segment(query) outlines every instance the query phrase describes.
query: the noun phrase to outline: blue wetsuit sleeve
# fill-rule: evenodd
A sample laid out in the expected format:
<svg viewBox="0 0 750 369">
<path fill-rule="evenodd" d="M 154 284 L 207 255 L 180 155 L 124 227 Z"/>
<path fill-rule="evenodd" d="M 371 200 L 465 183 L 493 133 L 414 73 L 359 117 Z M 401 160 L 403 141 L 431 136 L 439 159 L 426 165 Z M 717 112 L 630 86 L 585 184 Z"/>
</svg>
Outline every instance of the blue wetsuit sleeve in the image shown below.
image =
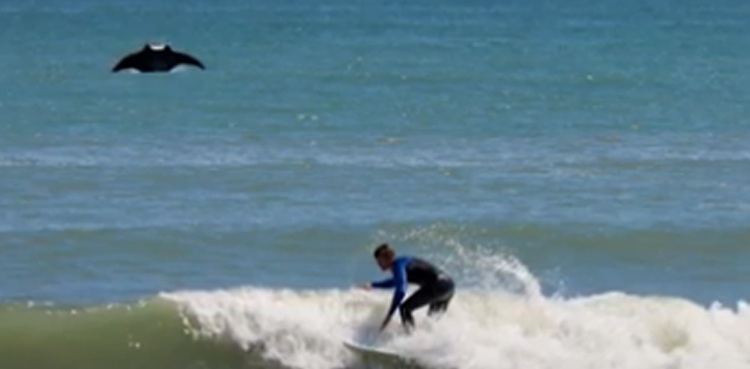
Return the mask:
<svg viewBox="0 0 750 369">
<path fill-rule="evenodd" d="M 389 321 L 399 306 L 405 295 L 407 287 L 406 270 L 406 264 L 408 263 L 408 259 L 397 259 L 393 266 L 393 279 L 392 279 L 395 289 L 390 308 L 386 317 L 385 322 Z"/>
</svg>

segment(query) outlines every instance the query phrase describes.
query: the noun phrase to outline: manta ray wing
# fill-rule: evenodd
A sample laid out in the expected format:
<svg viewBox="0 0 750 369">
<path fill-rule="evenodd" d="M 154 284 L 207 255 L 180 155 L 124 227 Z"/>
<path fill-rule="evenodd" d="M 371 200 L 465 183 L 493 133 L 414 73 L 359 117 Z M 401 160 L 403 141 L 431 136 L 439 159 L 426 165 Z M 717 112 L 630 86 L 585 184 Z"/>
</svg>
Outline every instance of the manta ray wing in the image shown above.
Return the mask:
<svg viewBox="0 0 750 369">
<path fill-rule="evenodd" d="M 138 53 L 133 53 L 128 55 L 124 57 L 113 67 L 112 72 L 117 72 L 121 70 L 133 68 L 137 69 L 139 62 L 140 52 Z"/>
<path fill-rule="evenodd" d="M 183 64 L 192 65 L 201 69 L 205 69 L 205 67 L 199 60 L 192 56 L 184 53 L 178 52 L 174 52 L 174 57 L 177 65 L 178 64 Z"/>
</svg>

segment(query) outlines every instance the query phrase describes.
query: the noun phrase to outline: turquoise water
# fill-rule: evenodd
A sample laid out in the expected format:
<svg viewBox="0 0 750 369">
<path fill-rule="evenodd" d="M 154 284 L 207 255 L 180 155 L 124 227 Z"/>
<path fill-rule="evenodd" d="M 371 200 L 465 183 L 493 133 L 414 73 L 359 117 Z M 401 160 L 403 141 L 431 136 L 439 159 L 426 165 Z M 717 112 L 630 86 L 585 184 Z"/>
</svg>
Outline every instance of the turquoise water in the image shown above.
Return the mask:
<svg viewBox="0 0 750 369">
<path fill-rule="evenodd" d="M 597 1 L 468 2 L 264 1 L 10 1 L 0 4 L 3 48 L 0 58 L 0 228 L 0 366 L 4 368 L 103 368 L 119 362 L 123 368 L 354 368 L 368 365 L 339 346 L 340 340 L 368 336 L 387 306 L 389 296 L 351 291 L 350 285 L 380 276 L 370 257 L 373 245 L 388 240 L 399 252 L 419 254 L 443 266 L 460 284 L 456 302 L 443 321 L 419 321 L 426 327 L 414 336 L 402 337 L 395 326 L 378 344 L 400 351 L 423 367 L 488 368 L 662 368 L 750 368 L 746 299 L 750 236 L 750 135 L 748 19 L 750 5 L 742 2 Z M 207 71 L 186 68 L 167 74 L 109 73 L 119 58 L 150 41 L 166 42 L 201 59 Z"/>
</svg>

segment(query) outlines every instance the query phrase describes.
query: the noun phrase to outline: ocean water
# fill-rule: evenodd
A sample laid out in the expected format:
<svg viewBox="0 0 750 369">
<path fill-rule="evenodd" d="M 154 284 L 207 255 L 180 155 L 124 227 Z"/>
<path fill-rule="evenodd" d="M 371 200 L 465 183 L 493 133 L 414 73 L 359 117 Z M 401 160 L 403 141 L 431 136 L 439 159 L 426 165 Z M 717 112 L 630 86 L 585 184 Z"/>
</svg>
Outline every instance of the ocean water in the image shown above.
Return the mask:
<svg viewBox="0 0 750 369">
<path fill-rule="evenodd" d="M 276 368 L 335 369 L 414 367 L 464 369 L 657 369 L 750 368 L 750 309 L 746 303 L 750 278 L 750 44 L 750 3 L 739 1 L 459 1 L 79 0 L 0 2 L 0 369 L 217 369 Z M 418 330 L 406 336 L 395 323 L 381 336 L 374 333 L 390 301 L 387 293 L 357 291 L 350 286 L 382 276 L 370 258 L 373 246 L 389 241 L 398 252 L 418 255 L 435 262 L 456 278 L 458 289 L 450 310 L 438 320 L 417 313 Z M 202 60 L 208 70 L 184 68 L 165 74 L 109 73 L 119 58 L 151 41 L 165 42 Z M 400 353 L 406 360 L 395 363 L 368 361 L 344 349 L 342 340 L 362 340 Z"/>
</svg>

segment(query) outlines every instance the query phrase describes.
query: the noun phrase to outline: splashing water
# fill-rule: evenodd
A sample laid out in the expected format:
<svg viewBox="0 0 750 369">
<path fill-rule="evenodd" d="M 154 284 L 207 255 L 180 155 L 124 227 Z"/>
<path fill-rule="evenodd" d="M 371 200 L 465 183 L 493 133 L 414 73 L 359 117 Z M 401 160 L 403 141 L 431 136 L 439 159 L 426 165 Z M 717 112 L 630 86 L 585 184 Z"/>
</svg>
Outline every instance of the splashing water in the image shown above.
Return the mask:
<svg viewBox="0 0 750 369">
<path fill-rule="evenodd" d="M 466 267 L 472 271 L 460 274 L 463 281 L 476 280 L 479 287 L 459 289 L 448 312 L 435 320 L 426 317 L 423 310 L 416 312 L 417 330 L 407 336 L 396 323 L 374 341 L 374 345 L 394 351 L 426 367 L 474 369 L 548 368 L 563 369 L 597 368 L 640 369 L 700 369 L 712 366 L 731 369 L 750 367 L 750 310 L 744 302 L 739 302 L 735 310 L 718 305 L 706 308 L 684 299 L 667 296 L 639 296 L 613 292 L 567 299 L 542 297 L 535 278 L 518 260 L 484 250 L 466 248 L 457 243 L 447 243 L 456 250 L 445 260 L 451 268 Z M 174 301 L 193 324 L 195 335 L 230 341 L 246 350 L 259 350 L 265 358 L 293 368 L 337 368 L 358 366 L 357 358 L 342 347 L 342 340 L 372 338 L 390 299 L 387 293 L 339 290 L 296 291 L 246 287 L 231 290 L 178 292 L 161 295 L 165 299 Z"/>
</svg>

